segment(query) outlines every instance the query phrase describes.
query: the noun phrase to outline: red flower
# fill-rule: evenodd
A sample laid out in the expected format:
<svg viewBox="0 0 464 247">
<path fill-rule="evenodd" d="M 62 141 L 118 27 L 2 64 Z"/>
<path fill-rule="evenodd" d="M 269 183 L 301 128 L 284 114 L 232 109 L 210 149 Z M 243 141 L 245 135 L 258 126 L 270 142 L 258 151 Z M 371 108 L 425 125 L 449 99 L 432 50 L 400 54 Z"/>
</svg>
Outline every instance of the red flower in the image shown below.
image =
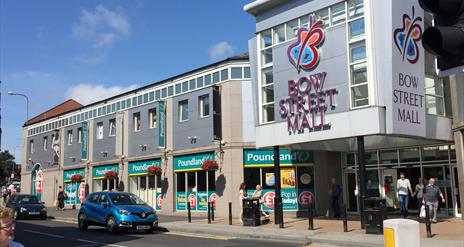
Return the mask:
<svg viewBox="0 0 464 247">
<path fill-rule="evenodd" d="M 148 166 L 148 170 L 147 168 L 149 174 L 160 174 L 162 173 L 162 169 L 160 167 L 156 166 L 150 166 L 149 168 Z"/>
<path fill-rule="evenodd" d="M 79 174 L 75 174 L 71 176 L 71 181 L 75 182 L 79 182 L 83 180 L 83 176 Z"/>
<path fill-rule="evenodd" d="M 205 170 L 213 171 L 214 170 L 218 170 L 219 167 L 217 162 L 213 160 L 205 160 L 202 166 L 202 169 Z"/>
<path fill-rule="evenodd" d="M 105 174 L 105 178 L 111 179 L 116 178 L 117 178 L 118 174 L 114 171 L 107 171 Z"/>
</svg>

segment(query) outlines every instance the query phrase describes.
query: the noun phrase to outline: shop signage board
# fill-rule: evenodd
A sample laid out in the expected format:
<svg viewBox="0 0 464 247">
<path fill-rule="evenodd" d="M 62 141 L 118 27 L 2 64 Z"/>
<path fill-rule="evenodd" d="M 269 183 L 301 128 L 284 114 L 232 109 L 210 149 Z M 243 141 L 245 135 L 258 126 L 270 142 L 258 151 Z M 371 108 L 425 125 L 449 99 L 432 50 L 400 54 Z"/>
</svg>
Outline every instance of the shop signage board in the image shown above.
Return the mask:
<svg viewBox="0 0 464 247">
<path fill-rule="evenodd" d="M 312 189 L 306 189 L 298 190 L 294 188 L 290 188 L 284 189 L 283 187 L 281 191 L 283 206 L 283 210 L 288 211 L 295 211 L 307 209 L 308 203 L 311 203 L 312 207 L 315 207 L 314 190 Z M 271 190 L 267 189 L 262 191 L 262 209 L 266 211 L 274 211 L 274 203 L 275 193 L 273 189 Z M 247 190 L 248 195 L 252 196 L 255 190 Z"/>
<path fill-rule="evenodd" d="M 175 172 L 188 171 L 201 170 L 202 168 L 203 162 L 206 160 L 214 160 L 215 158 L 214 152 L 209 152 L 207 153 L 198 154 L 192 155 L 180 156 L 174 157 L 174 170 Z"/>
<path fill-rule="evenodd" d="M 148 173 L 148 168 L 152 166 L 162 167 L 161 166 L 161 159 L 156 159 L 152 160 L 148 160 L 140 161 L 129 162 L 129 169 L 128 167 L 129 176 L 147 175 Z"/>
<path fill-rule="evenodd" d="M 425 137 L 426 133 L 425 70 L 424 61 L 425 53 L 421 41 L 422 33 L 424 29 L 424 12 L 417 0 L 405 0 L 401 1 L 391 1 L 392 7 L 391 52 L 391 58 L 392 74 L 390 91 L 391 97 L 388 101 L 392 103 L 387 106 L 387 133 L 392 134 L 401 134 Z"/>
<path fill-rule="evenodd" d="M 166 124 L 165 105 L 166 107 L 165 101 L 159 101 L 158 104 L 158 132 L 159 148 L 165 148 L 165 130 Z"/>
<path fill-rule="evenodd" d="M 273 150 L 253 150 L 244 150 L 244 167 L 267 167 L 274 166 L 274 155 Z M 280 152 L 280 162 L 281 166 L 304 165 L 311 165 L 314 161 L 314 155 L 312 151 L 305 151 L 281 149 Z"/>
<path fill-rule="evenodd" d="M 109 171 L 113 171 L 117 173 L 119 172 L 119 165 L 117 164 L 110 164 L 112 165 L 97 166 L 93 167 L 93 179 L 102 179 L 105 177 L 105 173 Z"/>
<path fill-rule="evenodd" d="M 82 143 L 81 144 L 81 160 L 87 160 L 88 158 L 88 122 L 83 122 L 82 124 L 81 139 Z"/>
<path fill-rule="evenodd" d="M 85 178 L 85 169 L 83 168 L 81 169 L 77 169 L 67 170 L 63 171 L 63 181 L 66 182 L 71 182 L 71 178 L 72 176 L 77 174 L 81 175 L 84 180 Z"/>
</svg>

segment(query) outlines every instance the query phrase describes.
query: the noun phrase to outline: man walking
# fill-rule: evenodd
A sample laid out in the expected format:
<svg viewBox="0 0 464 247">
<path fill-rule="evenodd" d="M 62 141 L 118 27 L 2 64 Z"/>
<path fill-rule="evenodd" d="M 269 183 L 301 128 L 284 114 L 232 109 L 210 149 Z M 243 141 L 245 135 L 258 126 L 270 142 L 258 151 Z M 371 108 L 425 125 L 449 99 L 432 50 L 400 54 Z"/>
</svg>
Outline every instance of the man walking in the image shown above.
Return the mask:
<svg viewBox="0 0 464 247">
<path fill-rule="evenodd" d="M 400 213 L 403 218 L 407 218 L 408 216 L 409 191 L 410 193 L 411 191 L 411 195 L 413 194 L 411 186 L 409 179 L 406 178 L 404 172 L 400 172 L 400 179 L 398 179 L 397 184 L 397 199 L 399 200 L 400 204 Z"/>
<path fill-rule="evenodd" d="M 339 218 L 341 217 L 341 213 L 339 205 L 339 197 L 341 193 L 341 189 L 340 185 L 338 185 L 335 178 L 332 178 L 331 181 L 331 205 L 334 215 L 335 218 Z"/>
<path fill-rule="evenodd" d="M 438 198 L 440 195 L 442 203 L 445 203 L 445 199 L 439 187 L 435 185 L 435 177 L 434 179 L 433 177 L 429 179 L 429 183 L 428 184 L 424 189 L 424 200 L 425 204 L 429 207 L 429 215 L 433 223 L 437 223 L 437 218 Z"/>
</svg>

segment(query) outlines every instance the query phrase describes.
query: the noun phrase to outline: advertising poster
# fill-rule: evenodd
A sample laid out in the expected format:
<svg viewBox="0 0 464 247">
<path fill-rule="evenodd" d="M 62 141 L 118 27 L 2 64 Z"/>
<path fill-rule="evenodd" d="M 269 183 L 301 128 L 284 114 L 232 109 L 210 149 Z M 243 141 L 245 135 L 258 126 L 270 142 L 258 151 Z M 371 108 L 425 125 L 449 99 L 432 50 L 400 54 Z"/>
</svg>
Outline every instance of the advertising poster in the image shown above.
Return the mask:
<svg viewBox="0 0 464 247">
<path fill-rule="evenodd" d="M 154 206 L 155 204 L 155 209 L 156 211 L 160 211 L 162 208 L 163 201 L 163 197 L 161 193 L 155 192 L 154 191 L 155 197 L 154 196 L 155 200 Z"/>
<path fill-rule="evenodd" d="M 287 211 L 294 211 L 298 210 L 298 202 L 297 193 L 296 189 L 292 188 L 288 189 L 282 189 L 281 192 L 283 205 L 283 209 Z M 262 209 L 266 211 L 273 211 L 274 209 L 275 204 L 274 202 L 275 194 L 274 190 L 263 190 L 262 195 L 263 195 L 262 200 Z M 255 190 L 249 190 L 246 192 L 250 195 L 252 195 L 253 194 Z"/>
<path fill-rule="evenodd" d="M 274 186 L 275 184 L 275 180 L 274 173 L 265 173 L 265 180 L 266 186 Z"/>
<path fill-rule="evenodd" d="M 208 194 L 209 200 L 212 204 L 213 202 L 213 207 L 216 208 L 216 201 L 217 203 L 218 196 L 215 191 L 210 191 Z"/>
<path fill-rule="evenodd" d="M 66 193 L 68 198 L 67 199 L 65 202 L 65 204 L 70 205 L 80 204 L 80 201 L 78 197 L 78 188 L 80 184 L 79 182 L 67 182 L 69 183 L 65 183 L 65 191 Z"/>
<path fill-rule="evenodd" d="M 300 189 L 302 190 L 298 190 L 298 206 L 300 210 L 308 209 L 307 208 L 309 204 L 313 207 L 311 208 L 315 208 L 315 196 L 314 189 Z"/>
<path fill-rule="evenodd" d="M 176 206 L 176 210 L 186 210 L 186 204 L 187 200 L 186 193 L 184 192 L 177 192 Z"/>
<path fill-rule="evenodd" d="M 190 202 L 190 209 L 193 210 L 197 210 L 198 202 L 196 192 L 188 192 L 187 201 Z"/>
<path fill-rule="evenodd" d="M 207 211 L 208 203 L 208 193 L 206 192 L 198 192 L 197 195 L 197 200 L 198 204 L 197 209 L 199 211 Z"/>
<path fill-rule="evenodd" d="M 281 188 L 284 189 L 291 188 L 295 188 L 296 183 L 295 176 L 295 169 L 291 168 L 293 169 L 282 169 L 281 172 Z"/>
</svg>

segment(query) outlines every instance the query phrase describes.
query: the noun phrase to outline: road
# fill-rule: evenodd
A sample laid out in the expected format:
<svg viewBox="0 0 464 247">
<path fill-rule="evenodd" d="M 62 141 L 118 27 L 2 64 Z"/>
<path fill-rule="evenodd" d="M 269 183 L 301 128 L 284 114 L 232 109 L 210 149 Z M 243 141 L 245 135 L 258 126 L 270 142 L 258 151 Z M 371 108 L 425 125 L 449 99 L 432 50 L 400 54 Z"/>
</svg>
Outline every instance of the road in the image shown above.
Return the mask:
<svg viewBox="0 0 464 247">
<path fill-rule="evenodd" d="M 50 220 L 45 221 L 35 220 L 24 220 L 17 221 L 16 230 L 16 240 L 28 247 L 39 247 L 43 246 L 50 247 L 95 247 L 100 246 L 123 247 L 133 247 L 131 246 L 143 247 L 164 246 L 162 247 L 177 246 L 184 244 L 190 247 L 196 247 L 219 246 L 223 247 L 234 246 L 255 247 L 284 246 L 294 247 L 302 245 L 292 243 L 273 242 L 245 239 L 231 238 L 216 236 L 178 233 L 165 231 L 158 231 L 153 234 L 147 234 L 134 232 L 115 234 L 110 234 L 100 227 L 91 227 L 86 231 L 79 231 L 75 223 L 54 221 Z"/>
</svg>

